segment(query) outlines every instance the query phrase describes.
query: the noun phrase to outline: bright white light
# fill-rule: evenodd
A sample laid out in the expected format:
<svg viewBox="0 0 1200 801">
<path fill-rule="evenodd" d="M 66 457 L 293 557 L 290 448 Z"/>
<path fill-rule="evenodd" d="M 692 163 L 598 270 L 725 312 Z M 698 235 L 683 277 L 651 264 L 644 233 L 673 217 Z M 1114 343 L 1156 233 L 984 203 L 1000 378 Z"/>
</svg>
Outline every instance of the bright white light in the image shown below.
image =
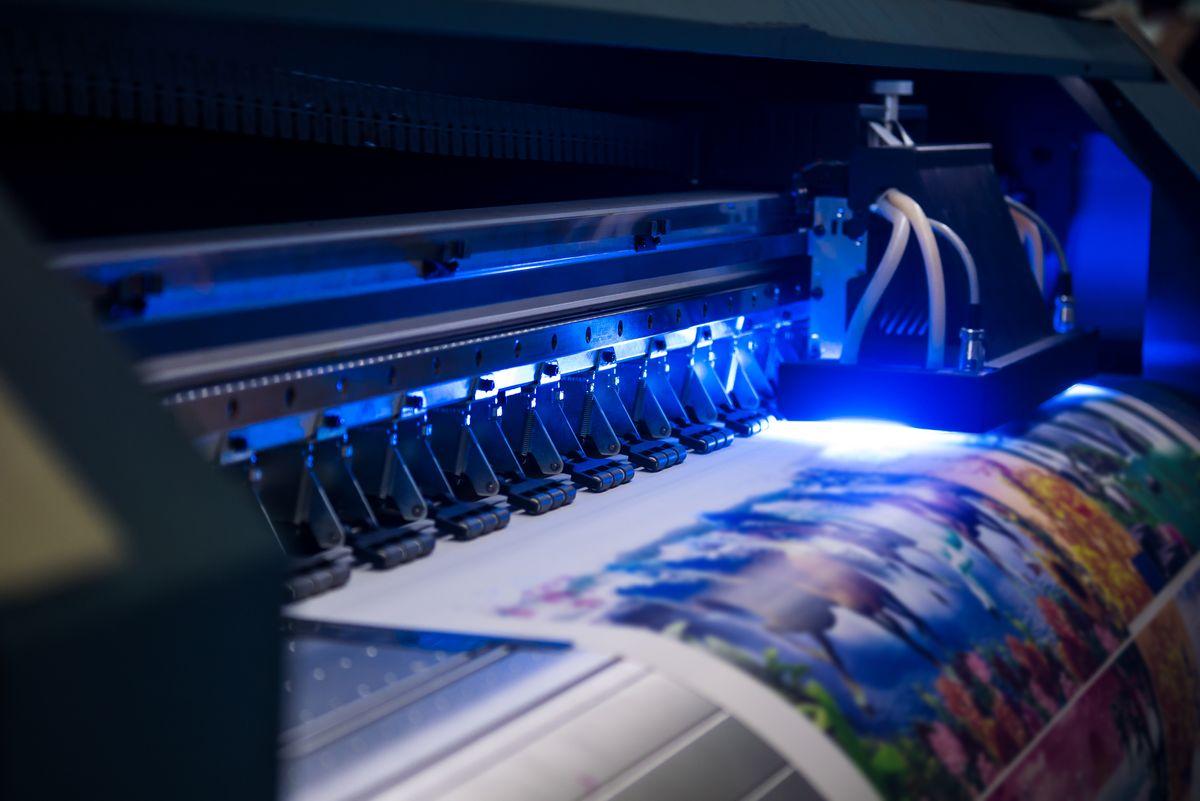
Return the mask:
<svg viewBox="0 0 1200 801">
<path fill-rule="evenodd" d="M 934 450 L 966 444 L 972 441 L 972 435 L 964 433 L 916 428 L 902 424 L 888 421 L 852 419 L 837 419 L 825 421 L 779 421 L 764 433 L 772 438 L 783 439 L 820 448 L 824 455 L 872 460 L 895 457 L 914 452 Z"/>
<path fill-rule="evenodd" d="M 1113 394 L 1112 390 L 1106 388 L 1088 384 L 1081 383 L 1072 386 L 1062 392 L 1058 397 L 1063 398 L 1092 397 L 1108 397 Z"/>
</svg>

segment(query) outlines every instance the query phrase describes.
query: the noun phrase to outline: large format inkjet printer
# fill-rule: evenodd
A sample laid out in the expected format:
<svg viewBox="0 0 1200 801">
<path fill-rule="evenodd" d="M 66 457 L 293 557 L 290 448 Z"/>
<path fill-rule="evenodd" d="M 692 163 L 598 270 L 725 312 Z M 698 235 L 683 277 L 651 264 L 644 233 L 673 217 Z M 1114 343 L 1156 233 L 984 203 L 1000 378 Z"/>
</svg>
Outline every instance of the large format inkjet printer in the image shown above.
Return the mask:
<svg viewBox="0 0 1200 801">
<path fill-rule="evenodd" d="M 1200 258 L 1200 94 L 1127 23 L 1077 15 L 1078 2 L 1028 8 L 950 0 L 711 3 L 640 2 L 228 3 L 6 3 L 0 23 L 0 442 L 4 443 L 0 575 L 0 796 L 31 798 L 628 799 L 1189 798 L 1200 789 L 1200 452 Z"/>
</svg>

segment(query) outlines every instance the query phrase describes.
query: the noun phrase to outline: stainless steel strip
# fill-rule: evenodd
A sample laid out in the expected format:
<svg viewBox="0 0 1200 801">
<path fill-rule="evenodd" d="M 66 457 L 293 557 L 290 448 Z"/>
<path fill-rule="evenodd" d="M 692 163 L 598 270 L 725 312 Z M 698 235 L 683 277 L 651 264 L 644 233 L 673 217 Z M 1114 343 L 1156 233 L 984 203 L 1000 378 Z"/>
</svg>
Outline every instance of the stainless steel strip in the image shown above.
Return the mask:
<svg viewBox="0 0 1200 801">
<path fill-rule="evenodd" d="M 337 220 L 217 230 L 195 233 L 84 241 L 52 249 L 50 263 L 54 269 L 67 270 L 115 262 L 199 256 L 210 254 L 361 240 L 459 232 L 501 225 L 521 225 L 619 215 L 630 216 L 729 203 L 746 203 L 771 200 L 780 197 L 770 193 L 699 191 L 691 193 L 623 197 L 526 205 L 441 211 L 347 220 Z"/>
<path fill-rule="evenodd" d="M 141 378 L 149 386 L 161 389 L 202 383 L 234 375 L 280 368 L 337 354 L 341 356 L 415 343 L 429 337 L 450 338 L 479 330 L 482 325 L 501 327 L 530 321 L 531 314 L 541 318 L 572 315 L 582 310 L 636 303 L 666 294 L 661 278 L 623 284 L 604 295 L 588 290 L 564 294 L 554 298 L 541 298 L 500 305 L 490 308 L 464 310 L 456 313 L 404 320 L 402 329 L 395 321 L 175 354 L 143 360 L 135 366 Z M 686 278 L 674 280 L 669 285 L 670 294 L 680 294 L 722 284 L 734 278 L 753 282 L 772 272 L 762 266 L 732 265 L 688 273 Z"/>
</svg>

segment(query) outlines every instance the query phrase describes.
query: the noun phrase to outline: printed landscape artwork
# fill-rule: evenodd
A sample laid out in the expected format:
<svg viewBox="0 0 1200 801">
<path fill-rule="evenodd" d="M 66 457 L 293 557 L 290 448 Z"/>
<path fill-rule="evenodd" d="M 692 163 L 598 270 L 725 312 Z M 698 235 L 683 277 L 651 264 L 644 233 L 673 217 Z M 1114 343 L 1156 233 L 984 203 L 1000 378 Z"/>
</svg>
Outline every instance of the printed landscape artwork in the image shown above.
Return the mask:
<svg viewBox="0 0 1200 801">
<path fill-rule="evenodd" d="M 1133 623 L 1200 547 L 1200 447 L 1194 413 L 1175 401 L 1083 387 L 1046 405 L 1033 421 L 995 436 L 959 438 L 883 453 L 835 448 L 798 468 L 787 487 L 704 513 L 695 523 L 617 557 L 592 573 L 562 576 L 531 589 L 499 612 L 510 616 L 645 628 L 701 648 L 742 668 L 780 693 L 838 744 L 886 799 L 1030 797 L 1029 787 L 1057 801 L 1074 796 L 1037 777 L 1048 770 L 1061 771 L 1116 799 L 1135 778 L 1153 777 L 1156 798 L 1184 798 L 1192 786 L 1190 737 L 1198 719 L 1195 642 L 1200 641 L 1200 589 L 1170 605 L 1126 647 Z M 1073 698 L 1057 725 L 1097 731 L 1090 758 L 1040 734 Z"/>
<path fill-rule="evenodd" d="M 1118 801 L 1128 799 L 1186 799 L 1200 797 L 1200 729 L 1200 573 L 1190 578 L 1171 602 L 1164 606 L 1018 764 L 992 796 L 996 801 L 1059 801 L 1082 798 Z"/>
</svg>

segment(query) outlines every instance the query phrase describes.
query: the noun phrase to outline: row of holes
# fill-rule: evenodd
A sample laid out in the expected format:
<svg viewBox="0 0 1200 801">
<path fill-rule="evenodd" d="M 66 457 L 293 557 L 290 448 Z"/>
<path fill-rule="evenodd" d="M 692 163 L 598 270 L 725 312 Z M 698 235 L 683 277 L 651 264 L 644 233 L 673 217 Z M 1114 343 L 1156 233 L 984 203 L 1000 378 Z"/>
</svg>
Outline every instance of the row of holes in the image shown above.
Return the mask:
<svg viewBox="0 0 1200 801">
<path fill-rule="evenodd" d="M 296 388 L 290 384 L 284 391 L 284 406 L 289 409 L 296 403 Z M 239 406 L 237 398 L 230 398 L 226 407 L 227 416 L 231 421 L 237 417 Z M 474 361 L 477 368 L 482 368 L 485 359 L 483 349 L 476 350 Z M 432 360 L 432 367 L 435 375 L 441 372 L 441 358 L 435 355 Z M 397 382 L 396 367 L 391 367 L 388 382 L 390 386 L 395 386 Z M 520 358 L 522 351 L 522 343 L 517 339 L 514 343 L 514 358 Z M 550 341 L 550 351 L 556 351 L 558 347 L 558 334 L 552 334 Z M 593 337 L 591 326 L 585 329 L 584 336 L 585 342 L 590 344 Z M 654 314 L 648 314 L 646 320 L 646 329 L 654 329 Z M 347 389 L 344 379 L 338 379 L 338 391 L 344 395 Z M 624 320 L 617 322 L 617 336 L 624 336 Z M 676 308 L 674 314 L 676 325 L 682 321 L 682 309 Z M 702 305 L 702 316 L 708 316 L 709 304 L 705 301 Z M 731 295 L 726 301 L 731 311 L 734 305 L 734 299 Z M 752 294 L 750 298 L 752 306 L 757 306 L 757 294 Z"/>
</svg>

